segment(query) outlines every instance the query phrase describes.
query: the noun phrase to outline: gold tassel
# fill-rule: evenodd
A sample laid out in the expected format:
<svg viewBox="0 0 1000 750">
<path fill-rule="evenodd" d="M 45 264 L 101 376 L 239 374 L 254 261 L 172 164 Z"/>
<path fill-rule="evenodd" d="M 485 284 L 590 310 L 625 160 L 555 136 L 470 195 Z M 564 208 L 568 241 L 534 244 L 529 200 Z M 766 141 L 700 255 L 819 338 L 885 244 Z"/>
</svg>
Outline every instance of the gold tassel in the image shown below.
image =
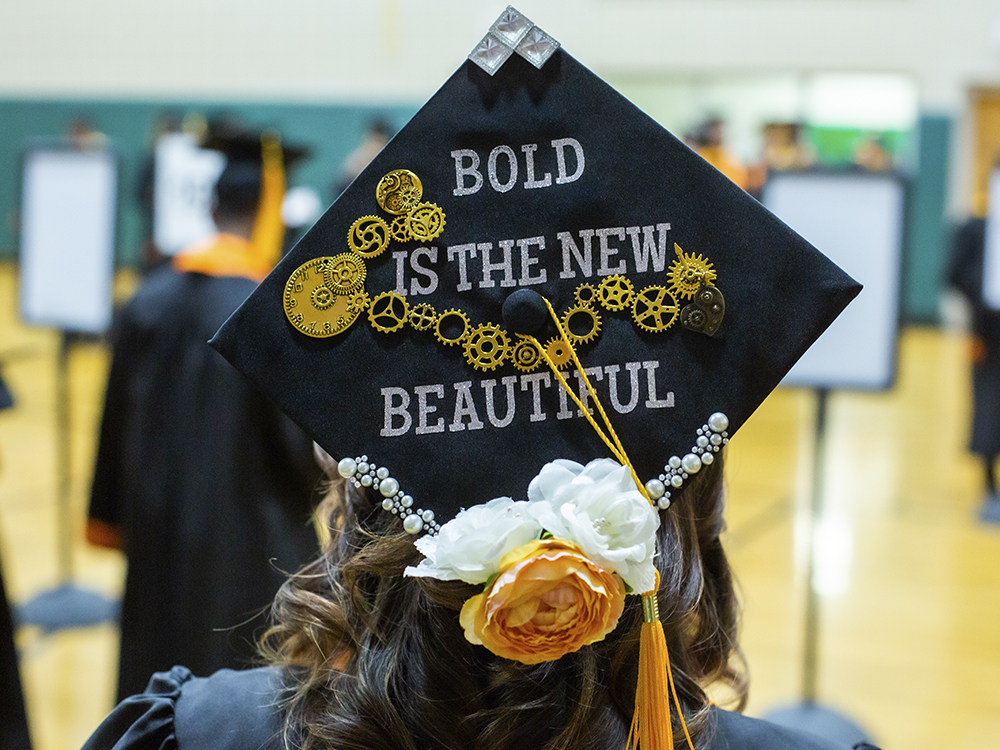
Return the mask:
<svg viewBox="0 0 1000 750">
<path fill-rule="evenodd" d="M 660 620 L 656 595 L 659 584 L 659 573 L 657 572 L 656 589 L 642 595 L 644 621 L 641 627 L 638 677 L 635 701 L 635 707 L 626 750 L 673 750 L 674 746 L 672 725 L 670 717 L 670 698 L 672 694 L 689 749 L 694 750 L 673 681 L 664 631 Z"/>
<path fill-rule="evenodd" d="M 251 240 L 252 251 L 256 259 L 268 268 L 273 268 L 280 260 L 285 228 L 280 214 L 285 192 L 285 175 L 280 137 L 275 131 L 268 131 L 261 136 L 262 152 L 262 181 L 260 197 Z"/>
</svg>

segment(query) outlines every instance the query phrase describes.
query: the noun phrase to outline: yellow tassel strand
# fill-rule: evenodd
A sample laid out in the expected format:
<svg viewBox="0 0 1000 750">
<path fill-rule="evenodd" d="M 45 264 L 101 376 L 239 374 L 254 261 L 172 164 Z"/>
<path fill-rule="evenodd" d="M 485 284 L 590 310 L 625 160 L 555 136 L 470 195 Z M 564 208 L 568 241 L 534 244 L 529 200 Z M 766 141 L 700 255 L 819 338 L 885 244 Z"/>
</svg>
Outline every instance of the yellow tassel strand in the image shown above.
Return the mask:
<svg viewBox="0 0 1000 750">
<path fill-rule="evenodd" d="M 252 252 L 257 260 L 268 268 L 273 268 L 280 258 L 285 229 L 281 215 L 281 210 L 286 184 L 282 149 L 279 136 L 276 132 L 270 131 L 261 136 L 262 150 L 262 180 L 260 196 L 251 239 Z"/>
<path fill-rule="evenodd" d="M 639 667 L 634 713 L 625 750 L 674 750 L 673 730 L 670 718 L 670 702 L 672 697 L 689 749 L 694 750 L 673 679 L 664 630 L 660 619 L 656 594 L 661 579 L 657 572 L 655 589 L 642 595 L 644 621 L 640 633 Z M 558 316 L 549 301 L 545 299 L 546 305 L 560 335 L 569 348 L 572 360 L 607 429 L 605 433 L 573 390 L 537 339 L 531 339 L 541 355 L 560 383 L 619 462 L 628 467 L 638 489 L 649 502 L 653 502 L 640 480 L 595 391 Z"/>
</svg>

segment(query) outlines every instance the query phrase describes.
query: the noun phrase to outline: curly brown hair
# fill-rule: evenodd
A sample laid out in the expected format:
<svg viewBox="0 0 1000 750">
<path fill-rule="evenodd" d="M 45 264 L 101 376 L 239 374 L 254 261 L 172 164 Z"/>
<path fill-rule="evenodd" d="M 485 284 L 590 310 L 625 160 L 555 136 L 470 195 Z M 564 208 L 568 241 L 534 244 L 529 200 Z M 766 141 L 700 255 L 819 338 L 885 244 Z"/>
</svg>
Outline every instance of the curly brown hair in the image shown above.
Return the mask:
<svg viewBox="0 0 1000 750">
<path fill-rule="evenodd" d="M 461 582 L 402 577 L 404 569 L 422 559 L 398 518 L 384 511 L 374 493 L 335 481 L 318 511 L 326 536 L 321 557 L 288 580 L 277 595 L 272 614 L 273 624 L 262 641 L 262 652 L 270 663 L 285 666 L 291 685 L 286 708 L 286 744 L 306 750 L 415 750 L 434 747 L 461 750 L 607 749 L 625 747 L 634 706 L 642 609 L 640 597 L 628 597 L 619 625 L 605 639 L 554 661 L 530 666 L 500 658 L 466 640 L 457 617 L 464 601 L 482 589 Z M 656 563 L 661 577 L 658 599 L 676 686 L 696 749 L 706 747 L 712 737 L 705 686 L 721 682 L 731 690 L 739 709 L 746 703 L 747 686 L 736 636 L 739 612 L 731 571 L 719 538 L 724 527 L 721 459 L 694 475 L 669 510 L 660 513 Z M 682 731 L 674 727 L 677 746 L 685 743 Z"/>
</svg>

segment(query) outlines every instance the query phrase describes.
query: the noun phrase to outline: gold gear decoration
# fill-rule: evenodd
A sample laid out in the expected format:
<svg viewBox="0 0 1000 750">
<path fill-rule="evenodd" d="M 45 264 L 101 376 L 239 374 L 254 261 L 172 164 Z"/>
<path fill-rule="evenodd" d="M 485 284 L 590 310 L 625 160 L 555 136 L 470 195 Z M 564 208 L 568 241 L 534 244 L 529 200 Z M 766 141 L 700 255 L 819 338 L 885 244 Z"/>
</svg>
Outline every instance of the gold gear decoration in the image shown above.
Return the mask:
<svg viewBox="0 0 1000 750">
<path fill-rule="evenodd" d="M 511 353 L 511 357 L 514 367 L 522 372 L 529 372 L 537 368 L 541 360 L 541 356 L 535 344 L 527 337 L 518 335 L 518 341 L 514 346 Z"/>
<path fill-rule="evenodd" d="M 413 328 L 419 331 L 424 331 L 428 330 L 434 326 L 438 317 L 436 312 L 432 306 L 426 303 L 421 303 L 412 307 L 409 312 L 408 321 Z"/>
<path fill-rule="evenodd" d="M 598 287 L 598 300 L 605 309 L 615 312 L 627 309 L 632 302 L 634 295 L 634 289 L 631 281 L 622 275 L 616 274 L 604 279 Z"/>
<path fill-rule="evenodd" d="M 677 300 L 669 290 L 662 286 L 655 285 L 643 288 L 636 294 L 632 304 L 632 316 L 635 323 L 641 329 L 652 332 L 659 332 L 668 329 L 677 319 L 679 312 Z"/>
<path fill-rule="evenodd" d="M 434 334 L 438 341 L 445 345 L 454 345 L 459 343 L 465 339 L 469 332 L 470 327 L 468 318 L 464 312 L 458 309 L 448 309 L 438 315 L 437 321 L 434 326 Z M 450 321 L 457 321 L 461 323 L 461 333 L 456 336 L 446 336 L 445 325 Z"/>
<path fill-rule="evenodd" d="M 381 179 L 376 188 L 376 199 L 380 207 L 387 212 L 394 215 L 406 214 L 419 203 L 422 196 L 422 184 L 417 175 L 409 170 L 403 169 L 398 169 L 390 172 Z"/>
<path fill-rule="evenodd" d="M 562 317 L 561 322 L 568 339 L 573 344 L 579 345 L 589 343 L 597 337 L 601 329 L 601 320 L 597 312 L 587 304 L 578 304 L 569 308 Z M 574 328 L 574 324 L 578 331 L 581 319 L 587 319 L 587 326 L 585 332 L 579 334 Z"/>
<path fill-rule="evenodd" d="M 434 203 L 421 203 L 409 211 L 406 217 L 406 224 L 408 232 L 413 239 L 419 241 L 429 241 L 439 236 L 443 231 L 446 222 L 444 212 Z"/>
<path fill-rule="evenodd" d="M 369 303 L 369 298 L 366 292 L 361 291 L 350 296 L 349 303 L 349 309 L 357 316 L 367 308 Z"/>
<path fill-rule="evenodd" d="M 388 247 L 391 234 L 389 226 L 383 219 L 375 216 L 365 216 L 356 220 L 352 225 L 348 234 L 348 244 L 349 248 L 363 258 L 373 258 L 379 255 Z"/>
<path fill-rule="evenodd" d="M 389 333 L 399 330 L 406 322 L 408 315 L 408 305 L 404 297 L 393 291 L 379 293 L 371 302 L 368 311 L 368 317 L 373 328 L 383 333 Z"/>
<path fill-rule="evenodd" d="M 299 332 L 314 338 L 327 338 L 342 332 L 353 324 L 359 313 L 351 308 L 351 298 L 335 294 L 325 282 L 326 271 L 333 257 L 319 257 L 306 262 L 293 272 L 286 283 L 282 298 L 284 311 L 289 321 Z"/>
<path fill-rule="evenodd" d="M 335 301 L 335 293 L 328 287 L 324 284 L 315 287 L 310 295 L 310 300 L 314 308 L 320 310 L 324 310 L 330 307 Z"/>
<path fill-rule="evenodd" d="M 466 360 L 476 369 L 486 371 L 495 369 L 503 363 L 510 352 L 510 342 L 506 333 L 500 326 L 490 323 L 485 323 L 474 328 L 466 337 L 463 345 Z"/>
<path fill-rule="evenodd" d="M 324 269 L 324 279 L 326 286 L 339 295 L 347 295 L 352 294 L 362 289 L 367 273 L 364 261 L 358 256 L 352 253 L 343 253 L 328 259 Z"/>
<path fill-rule="evenodd" d="M 392 222 L 390 226 L 390 232 L 394 240 L 401 243 L 413 239 L 407 227 L 407 219 L 406 215 L 402 215 L 396 217 Z"/>
<path fill-rule="evenodd" d="M 594 286 L 588 283 L 581 283 L 574 292 L 574 297 L 577 303 L 581 305 L 592 305 L 597 295 L 597 291 Z"/>
<path fill-rule="evenodd" d="M 671 265 L 668 273 L 668 277 L 671 283 L 669 289 L 671 293 L 683 299 L 690 299 L 704 285 L 714 285 L 717 275 L 712 264 L 700 254 L 696 255 L 684 252 L 679 245 L 675 243 L 674 248 L 677 258 Z"/>
<path fill-rule="evenodd" d="M 546 353 L 556 367 L 561 367 L 571 361 L 572 355 L 570 347 L 562 338 L 556 337 L 549 340 L 545 346 Z"/>
</svg>

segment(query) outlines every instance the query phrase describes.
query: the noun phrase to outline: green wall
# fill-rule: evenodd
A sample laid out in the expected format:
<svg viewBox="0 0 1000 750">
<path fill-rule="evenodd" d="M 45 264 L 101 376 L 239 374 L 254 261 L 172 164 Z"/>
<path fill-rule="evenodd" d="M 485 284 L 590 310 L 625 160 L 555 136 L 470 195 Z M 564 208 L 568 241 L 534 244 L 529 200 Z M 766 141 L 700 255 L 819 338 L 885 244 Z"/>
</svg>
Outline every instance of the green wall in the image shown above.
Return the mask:
<svg viewBox="0 0 1000 750">
<path fill-rule="evenodd" d="M 325 202 L 332 202 L 331 186 L 344 159 L 359 144 L 368 121 L 376 117 L 384 119 L 395 129 L 401 128 L 416 111 L 416 105 L 365 106 L 250 103 L 223 103 L 209 105 L 197 102 L 30 100 L 0 99 L 0 259 L 14 256 L 17 246 L 17 215 L 21 152 L 28 139 L 40 137 L 61 137 L 74 119 L 82 117 L 108 136 L 120 155 L 120 186 L 121 208 L 118 226 L 117 258 L 120 265 L 133 265 L 137 262 L 143 229 L 137 198 L 139 175 L 147 155 L 152 130 L 158 117 L 164 112 L 232 115 L 253 126 L 278 128 L 287 142 L 309 144 L 314 156 L 291 173 L 290 185 L 309 185 L 318 190 Z"/>
</svg>

